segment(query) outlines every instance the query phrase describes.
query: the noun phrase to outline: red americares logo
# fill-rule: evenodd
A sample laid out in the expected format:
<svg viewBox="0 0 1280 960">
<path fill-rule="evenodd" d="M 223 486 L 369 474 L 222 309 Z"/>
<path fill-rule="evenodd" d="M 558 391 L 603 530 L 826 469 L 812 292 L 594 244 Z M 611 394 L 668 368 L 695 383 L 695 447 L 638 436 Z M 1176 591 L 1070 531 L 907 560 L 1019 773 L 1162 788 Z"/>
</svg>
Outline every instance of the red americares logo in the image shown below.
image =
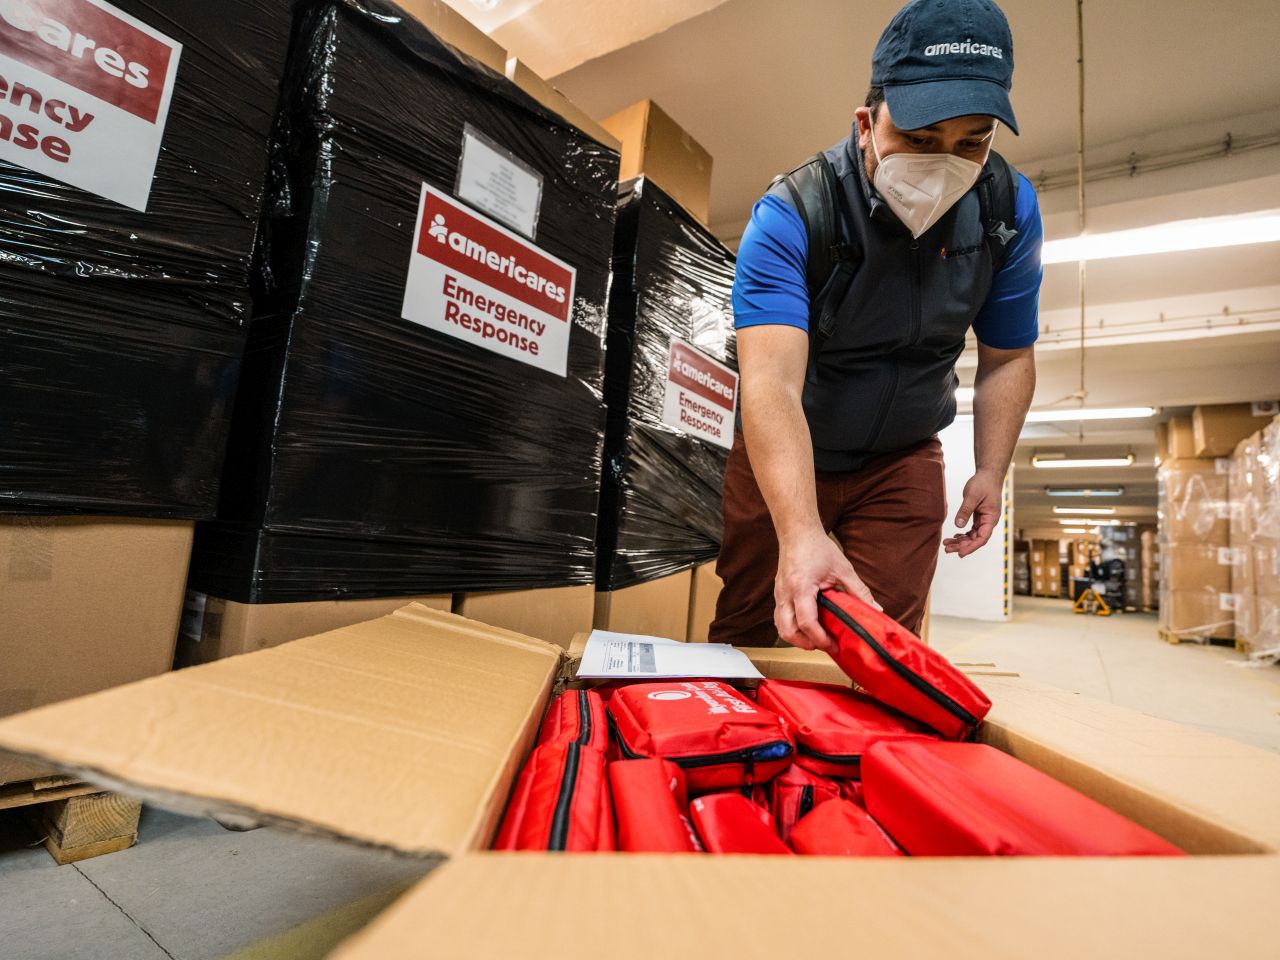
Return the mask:
<svg viewBox="0 0 1280 960">
<path fill-rule="evenodd" d="M 47 74 L 153 124 L 158 118 L 167 77 L 174 48 L 140 28 L 123 13 L 83 0 L 0 0 L 0 54 Z"/>
<path fill-rule="evenodd" d="M 429 190 L 424 198 L 417 251 L 424 256 L 567 323 L 571 308 L 572 272 L 540 253 L 536 249 L 473 215 L 463 207 Z"/>
</svg>

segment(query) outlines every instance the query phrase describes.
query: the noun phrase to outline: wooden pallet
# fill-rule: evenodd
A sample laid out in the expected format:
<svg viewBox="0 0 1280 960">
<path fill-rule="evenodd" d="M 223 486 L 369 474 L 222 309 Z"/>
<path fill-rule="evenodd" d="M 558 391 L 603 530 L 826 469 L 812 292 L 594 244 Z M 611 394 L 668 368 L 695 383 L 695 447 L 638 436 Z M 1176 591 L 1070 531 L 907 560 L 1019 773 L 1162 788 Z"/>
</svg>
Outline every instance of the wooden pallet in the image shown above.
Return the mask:
<svg viewBox="0 0 1280 960">
<path fill-rule="evenodd" d="M 1168 643 L 1175 645 L 1182 643 L 1192 643 L 1225 646 L 1234 646 L 1236 641 L 1224 638 L 1185 637 L 1158 627 L 1157 631 L 1161 639 Z"/>
<path fill-rule="evenodd" d="M 0 810 L 22 807 L 42 835 L 46 849 L 60 865 L 128 848 L 136 842 L 141 803 L 101 789 L 69 777 L 49 776 L 0 785 Z"/>
</svg>

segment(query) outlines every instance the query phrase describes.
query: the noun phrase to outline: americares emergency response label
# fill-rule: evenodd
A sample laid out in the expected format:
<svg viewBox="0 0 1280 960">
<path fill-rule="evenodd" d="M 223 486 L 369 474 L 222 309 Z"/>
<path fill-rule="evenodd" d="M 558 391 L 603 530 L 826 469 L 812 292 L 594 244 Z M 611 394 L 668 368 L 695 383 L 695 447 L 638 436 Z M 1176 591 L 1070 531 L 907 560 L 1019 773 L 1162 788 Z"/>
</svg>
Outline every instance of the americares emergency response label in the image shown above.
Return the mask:
<svg viewBox="0 0 1280 960">
<path fill-rule="evenodd" d="M 0 158 L 136 209 L 146 211 L 182 49 L 181 44 L 102 0 L 0 0 Z"/>
<path fill-rule="evenodd" d="M 732 369 L 712 359 L 681 340 L 671 339 L 663 407 L 663 422 L 683 432 L 729 449 L 732 445 L 739 377 Z"/>
<path fill-rule="evenodd" d="M 523 238 L 444 193 L 423 184 L 401 317 L 463 341 L 565 377 L 576 270 Z"/>
</svg>

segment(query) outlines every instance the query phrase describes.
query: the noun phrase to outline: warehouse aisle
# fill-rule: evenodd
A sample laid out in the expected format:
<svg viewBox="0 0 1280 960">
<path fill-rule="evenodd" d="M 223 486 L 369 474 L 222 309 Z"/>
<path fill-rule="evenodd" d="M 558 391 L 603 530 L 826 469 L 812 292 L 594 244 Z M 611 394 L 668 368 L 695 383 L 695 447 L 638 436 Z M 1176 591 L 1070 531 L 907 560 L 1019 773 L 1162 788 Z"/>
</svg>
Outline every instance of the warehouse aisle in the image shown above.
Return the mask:
<svg viewBox="0 0 1280 960">
<path fill-rule="evenodd" d="M 991 623 L 947 617 L 932 618 L 930 642 L 955 662 L 989 662 L 1025 676 L 1146 713 L 1187 724 L 1280 752 L 1280 667 L 1242 667 L 1245 658 L 1229 647 L 1192 644 L 1170 645 L 1157 639 L 1155 615 L 1129 614 L 1106 617 L 1075 615 L 1066 601 L 1017 596 L 1014 601 L 1014 616 L 1009 623 Z"/>
</svg>

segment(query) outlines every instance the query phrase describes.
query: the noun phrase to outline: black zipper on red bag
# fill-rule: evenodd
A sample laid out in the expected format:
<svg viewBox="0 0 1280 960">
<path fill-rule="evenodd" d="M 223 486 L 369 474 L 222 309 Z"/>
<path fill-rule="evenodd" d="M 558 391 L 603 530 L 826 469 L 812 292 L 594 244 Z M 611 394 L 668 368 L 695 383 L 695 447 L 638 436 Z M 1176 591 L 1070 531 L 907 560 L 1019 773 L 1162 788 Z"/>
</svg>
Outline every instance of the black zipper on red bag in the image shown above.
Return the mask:
<svg viewBox="0 0 1280 960">
<path fill-rule="evenodd" d="M 593 720 L 591 716 L 590 699 L 586 690 L 579 690 L 578 695 L 578 702 L 580 722 L 580 732 L 576 742 L 583 746 L 588 746 L 591 741 Z"/>
<path fill-rule="evenodd" d="M 738 763 L 753 766 L 756 762 L 780 760 L 790 756 L 794 748 L 790 741 L 773 741 L 758 746 L 717 754 L 682 757 L 664 757 L 682 768 L 691 768 Z M 628 746 L 617 728 L 616 722 L 610 717 L 616 739 L 621 753 L 629 759 L 650 759 L 647 755 L 636 752 Z M 780 753 L 776 751 L 780 746 L 786 749 Z M 777 752 L 776 756 L 772 755 L 760 756 Z"/>
<path fill-rule="evenodd" d="M 569 820 L 577 778 L 582 747 L 578 742 L 567 743 L 564 772 L 552 819 L 547 849 L 551 851 L 562 851 L 566 849 L 569 827 Z"/>
<path fill-rule="evenodd" d="M 830 763 L 848 766 L 860 767 L 861 754 L 847 755 L 837 755 L 823 753 L 798 743 L 796 749 L 798 754 L 820 761 Z"/>
<path fill-rule="evenodd" d="M 797 816 L 797 820 L 802 818 L 811 811 L 814 805 L 813 801 L 814 797 L 814 789 L 810 784 L 802 787 Z"/>
<path fill-rule="evenodd" d="M 970 727 L 976 727 L 981 721 L 950 697 L 889 655 L 882 645 L 877 641 L 843 609 L 820 593 L 817 602 L 834 615 L 846 626 L 852 630 L 900 677 L 925 696 Z"/>
</svg>

